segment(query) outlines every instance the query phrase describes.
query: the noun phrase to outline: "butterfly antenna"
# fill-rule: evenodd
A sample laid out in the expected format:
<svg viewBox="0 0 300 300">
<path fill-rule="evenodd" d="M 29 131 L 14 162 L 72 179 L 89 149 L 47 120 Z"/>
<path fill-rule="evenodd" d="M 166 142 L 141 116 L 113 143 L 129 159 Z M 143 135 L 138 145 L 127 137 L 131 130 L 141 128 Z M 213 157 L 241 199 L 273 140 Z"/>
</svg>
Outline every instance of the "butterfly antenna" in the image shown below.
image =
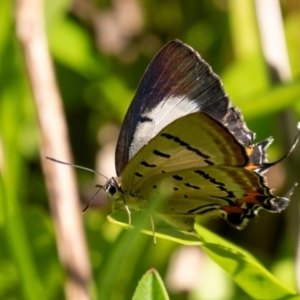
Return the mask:
<svg viewBox="0 0 300 300">
<path fill-rule="evenodd" d="M 97 195 L 104 187 L 104 186 L 97 184 L 94 186 L 99 188 L 92 198 L 90 200 L 83 210 L 82 209 L 82 214 L 89 208 L 92 202 Z"/>
<path fill-rule="evenodd" d="M 46 159 L 62 164 L 71 166 L 76 168 L 85 170 L 93 173 L 103 177 L 108 180 L 108 178 L 104 175 L 100 173 L 99 172 L 89 168 L 81 166 L 74 164 L 61 161 L 51 157 L 46 157 Z"/>
<path fill-rule="evenodd" d="M 85 170 L 93 173 L 103 177 L 108 180 L 108 178 L 104 175 L 100 173 L 99 172 L 89 168 L 81 166 L 74 164 L 61 161 L 51 157 L 46 157 L 46 159 L 62 164 L 74 167 L 76 168 Z M 89 208 L 91 204 L 94 199 L 98 194 L 98 193 L 105 187 L 97 184 L 97 185 L 94 186 L 99 188 L 92 198 L 90 200 L 83 210 L 82 209 L 82 214 Z"/>
</svg>

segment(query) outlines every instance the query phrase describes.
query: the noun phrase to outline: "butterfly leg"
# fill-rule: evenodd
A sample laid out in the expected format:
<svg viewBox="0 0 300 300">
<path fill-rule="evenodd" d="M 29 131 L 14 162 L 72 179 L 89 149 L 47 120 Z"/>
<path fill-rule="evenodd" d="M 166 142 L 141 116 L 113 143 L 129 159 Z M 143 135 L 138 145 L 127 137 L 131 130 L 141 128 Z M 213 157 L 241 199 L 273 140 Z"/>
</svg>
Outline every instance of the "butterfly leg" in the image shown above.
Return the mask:
<svg viewBox="0 0 300 300">
<path fill-rule="evenodd" d="M 153 243 L 155 247 L 156 245 L 156 241 L 157 241 L 156 239 L 155 226 L 152 215 L 150 213 L 151 230 L 152 228 L 153 236 Z"/>
<path fill-rule="evenodd" d="M 125 200 L 122 198 L 124 205 L 126 211 L 128 215 L 128 225 L 131 226 L 131 212 Z"/>
</svg>

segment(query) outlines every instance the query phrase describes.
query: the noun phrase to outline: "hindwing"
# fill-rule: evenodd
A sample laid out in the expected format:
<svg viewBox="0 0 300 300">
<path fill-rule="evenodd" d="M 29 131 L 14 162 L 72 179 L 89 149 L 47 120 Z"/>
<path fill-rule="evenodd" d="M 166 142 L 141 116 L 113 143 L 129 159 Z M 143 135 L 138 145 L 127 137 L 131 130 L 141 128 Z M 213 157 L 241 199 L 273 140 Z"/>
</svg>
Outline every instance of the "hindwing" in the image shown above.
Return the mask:
<svg viewBox="0 0 300 300">
<path fill-rule="evenodd" d="M 239 229 L 243 228 L 247 223 L 247 221 L 255 217 L 258 210 L 263 208 L 271 212 L 279 212 L 287 206 L 288 202 L 286 198 L 278 198 L 277 200 L 266 185 L 262 176 L 256 173 L 243 168 L 227 166 L 209 166 L 201 168 L 193 168 L 172 172 L 151 178 L 150 183 L 139 190 L 139 196 L 143 200 L 146 196 L 151 201 L 155 201 L 159 196 L 162 191 L 169 196 L 158 206 L 157 210 L 163 218 L 176 227 L 185 230 L 192 230 L 193 222 L 186 224 L 179 221 L 180 217 L 192 221 L 198 215 L 216 215 L 221 216 L 231 224 Z"/>
</svg>

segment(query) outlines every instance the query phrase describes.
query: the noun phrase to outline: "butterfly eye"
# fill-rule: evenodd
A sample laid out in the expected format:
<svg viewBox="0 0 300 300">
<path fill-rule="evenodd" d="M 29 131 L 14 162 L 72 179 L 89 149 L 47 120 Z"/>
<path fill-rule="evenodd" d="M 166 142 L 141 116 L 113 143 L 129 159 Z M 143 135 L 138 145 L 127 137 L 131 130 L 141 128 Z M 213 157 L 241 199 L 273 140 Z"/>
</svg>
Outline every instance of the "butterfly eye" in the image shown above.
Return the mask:
<svg viewBox="0 0 300 300">
<path fill-rule="evenodd" d="M 114 186 L 109 186 L 107 190 L 108 193 L 113 196 L 117 191 L 117 188 Z"/>
</svg>

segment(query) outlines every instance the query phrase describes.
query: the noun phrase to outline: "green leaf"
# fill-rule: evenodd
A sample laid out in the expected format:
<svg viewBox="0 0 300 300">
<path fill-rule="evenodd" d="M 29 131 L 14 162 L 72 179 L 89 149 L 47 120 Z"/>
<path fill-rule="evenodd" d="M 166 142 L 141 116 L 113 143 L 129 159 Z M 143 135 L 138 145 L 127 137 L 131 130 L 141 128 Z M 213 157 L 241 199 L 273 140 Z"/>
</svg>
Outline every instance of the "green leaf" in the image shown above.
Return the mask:
<svg viewBox="0 0 300 300">
<path fill-rule="evenodd" d="M 146 272 L 146 273 L 139 282 L 133 297 L 133 300 L 149 300 L 153 299 L 158 300 L 164 300 L 169 299 L 169 297 L 166 290 L 162 280 L 158 273 L 155 269 L 150 269 L 150 270 Z"/>
<path fill-rule="evenodd" d="M 295 292 L 284 286 L 249 253 L 233 244 L 225 240 L 197 224 L 196 223 L 195 229 L 204 241 L 202 245 L 205 252 L 246 292 L 254 299 L 300 299 L 300 296 Z"/>
<path fill-rule="evenodd" d="M 261 265 L 259 261 L 248 252 L 224 239 L 198 224 L 195 225 L 195 229 L 199 236 L 189 233 L 179 231 L 164 223 L 155 223 L 155 236 L 161 238 L 170 240 L 187 245 L 200 245 L 210 258 L 214 260 L 240 287 L 254 299 L 300 299 L 300 296 L 294 291 L 281 284 L 265 267 Z M 123 212 L 117 211 L 107 217 L 109 220 L 125 228 L 130 228 L 128 225 L 128 216 Z M 142 228 L 141 231 L 149 235 L 153 235 L 153 231 L 143 224 L 139 223 L 139 219 L 145 220 L 144 214 L 140 212 L 140 215 L 133 213 L 133 225 L 138 225 L 137 228 Z"/>
<path fill-rule="evenodd" d="M 24 115 L 21 109 L 23 100 L 21 92 L 22 84 L 19 80 L 14 80 L 15 85 L 1 90 L 0 113 L 0 154 L 1 152 L 0 165 L 0 197 L 1 201 L 0 210 L 0 236 L 3 237 L 0 256 L 7 255 L 6 261 L 13 261 L 14 271 L 18 276 L 14 275 L 7 280 L 13 287 L 15 293 L 20 297 L 24 299 L 42 299 L 45 291 L 37 270 L 31 245 L 31 239 L 28 235 L 24 220 L 24 214 L 26 211 L 19 200 L 20 190 L 22 190 L 22 176 L 24 173 L 24 166 L 19 149 L 16 144 L 21 131 L 24 127 Z M 0 295 L 9 291 L 10 287 L 7 285 L 0 289 Z M 16 120 L 12 121 L 11 116 L 15 116 Z M 18 74 L 16 69 L 14 74 Z"/>
<path fill-rule="evenodd" d="M 180 231 L 168 224 L 159 220 L 155 219 L 155 229 L 154 227 L 155 233 L 155 237 L 161 238 L 173 241 L 184 245 L 188 245 L 192 246 L 199 245 L 202 243 L 198 235 L 191 232 Z M 106 217 L 111 222 L 126 229 L 135 228 L 140 228 L 141 232 L 142 232 L 148 235 L 153 236 L 153 229 L 151 228 L 150 217 L 148 213 L 139 212 L 131 211 L 132 221 L 132 226 L 128 226 L 128 218 L 127 214 L 123 211 L 115 211 Z M 141 224 L 141 220 L 146 220 L 145 224 Z"/>
</svg>

